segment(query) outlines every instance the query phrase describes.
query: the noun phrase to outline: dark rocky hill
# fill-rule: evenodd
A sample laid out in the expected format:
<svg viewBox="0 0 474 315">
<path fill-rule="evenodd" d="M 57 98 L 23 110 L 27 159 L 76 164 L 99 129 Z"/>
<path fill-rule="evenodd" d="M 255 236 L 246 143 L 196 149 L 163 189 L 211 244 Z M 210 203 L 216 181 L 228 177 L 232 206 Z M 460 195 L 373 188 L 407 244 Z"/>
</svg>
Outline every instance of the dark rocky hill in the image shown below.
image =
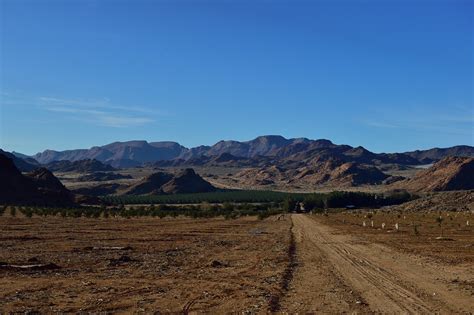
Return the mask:
<svg viewBox="0 0 474 315">
<path fill-rule="evenodd" d="M 211 184 L 203 179 L 191 169 L 186 169 L 175 175 L 163 172 L 158 172 L 146 177 L 141 181 L 122 191 L 121 194 L 128 195 L 161 194 L 170 194 L 189 193 L 208 192 L 216 190 Z"/>
<path fill-rule="evenodd" d="M 31 205 L 50 206 L 69 206 L 74 205 L 74 195 L 62 185 L 58 179 L 48 170 L 44 168 L 38 169 L 24 176 L 14 164 L 13 160 L 0 153 L 0 204 L 7 204 Z"/>
<path fill-rule="evenodd" d="M 214 187 L 208 182 L 203 179 L 191 169 L 186 169 L 175 176 L 161 187 L 164 193 L 170 194 L 193 193 L 198 193 L 215 191 L 215 187 Z"/>
<path fill-rule="evenodd" d="M 55 205 L 59 205 L 74 204 L 74 196 L 48 169 L 44 168 L 39 168 L 30 173 L 26 174 L 26 176 L 32 179 L 37 188 L 41 195 L 45 198 L 48 203 Z"/>
</svg>

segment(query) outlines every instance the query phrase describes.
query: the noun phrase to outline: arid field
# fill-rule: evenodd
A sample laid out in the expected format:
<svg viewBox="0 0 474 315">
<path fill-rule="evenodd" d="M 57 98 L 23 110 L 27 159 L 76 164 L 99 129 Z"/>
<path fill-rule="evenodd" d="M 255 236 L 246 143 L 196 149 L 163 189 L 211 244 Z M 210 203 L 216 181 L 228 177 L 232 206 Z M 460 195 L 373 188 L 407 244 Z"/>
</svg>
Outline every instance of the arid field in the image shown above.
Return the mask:
<svg viewBox="0 0 474 315">
<path fill-rule="evenodd" d="M 157 312 L 181 312 L 191 303 L 190 309 L 198 311 L 210 310 L 224 312 L 235 310 L 250 311 L 262 311 L 267 309 L 269 299 L 279 295 L 280 282 L 287 263 L 287 249 L 289 241 L 289 219 L 261 221 L 254 219 L 226 220 L 220 219 L 203 220 L 183 219 L 108 219 L 18 218 L 2 217 L 0 261 L 9 263 L 31 265 L 33 260 L 43 263 L 53 263 L 61 268 L 52 270 L 25 270 L 1 268 L 1 280 L 0 296 L 3 311 L 59 311 L 63 312 L 94 311 L 129 312 L 134 311 Z"/>
<path fill-rule="evenodd" d="M 263 220 L 252 217 L 226 220 L 222 218 L 206 219 L 174 218 L 76 218 L 53 216 L 27 218 L 18 213 L 14 218 L 7 211 L 0 219 L 0 299 L 2 312 L 102 312 L 119 313 L 142 312 L 148 313 L 191 312 L 226 313 L 230 312 L 263 313 L 275 311 L 289 312 L 360 313 L 382 312 L 399 313 L 469 313 L 474 309 L 474 235 L 471 223 L 474 217 L 471 212 L 425 212 L 335 211 L 326 214 L 287 214 L 273 216 Z"/>
</svg>

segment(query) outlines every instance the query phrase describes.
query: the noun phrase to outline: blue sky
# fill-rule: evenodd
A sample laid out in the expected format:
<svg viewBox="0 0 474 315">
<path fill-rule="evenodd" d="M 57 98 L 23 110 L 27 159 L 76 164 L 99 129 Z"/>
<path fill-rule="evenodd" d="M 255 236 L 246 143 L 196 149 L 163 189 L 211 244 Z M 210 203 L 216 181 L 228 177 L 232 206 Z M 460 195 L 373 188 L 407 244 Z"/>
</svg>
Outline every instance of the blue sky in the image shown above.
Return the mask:
<svg viewBox="0 0 474 315">
<path fill-rule="evenodd" d="M 78 1 L 0 0 L 0 148 L 32 154 L 48 148 L 59 150 L 90 147 L 116 141 L 142 139 L 150 141 L 173 140 L 186 146 L 209 145 L 223 139 L 246 140 L 265 134 L 280 134 L 287 137 L 327 138 L 338 144 L 361 145 L 375 152 L 389 152 L 463 144 L 474 145 L 474 119 L 473 80 L 474 63 L 473 22 L 474 2 L 450 0 L 394 1 L 138 1 L 86 0 Z"/>
</svg>

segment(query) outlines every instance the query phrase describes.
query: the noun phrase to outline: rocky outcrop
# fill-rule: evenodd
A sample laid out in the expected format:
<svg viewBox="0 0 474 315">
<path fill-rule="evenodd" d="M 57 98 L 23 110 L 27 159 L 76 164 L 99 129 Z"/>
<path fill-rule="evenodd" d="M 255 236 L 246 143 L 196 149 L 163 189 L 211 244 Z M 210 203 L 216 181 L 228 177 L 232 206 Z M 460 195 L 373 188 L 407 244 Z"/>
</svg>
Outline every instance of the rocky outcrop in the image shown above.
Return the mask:
<svg viewBox="0 0 474 315">
<path fill-rule="evenodd" d="M 268 167 L 247 169 L 238 173 L 236 176 L 241 182 L 248 186 L 287 183 L 304 185 L 308 187 L 323 186 L 351 187 L 356 186 L 382 183 L 388 176 L 374 167 L 350 162 L 346 163 L 344 161 L 336 159 L 325 159 L 321 158 L 312 161 L 311 163 L 298 168 L 285 168 L 273 165 Z"/>
<path fill-rule="evenodd" d="M 395 187 L 407 189 L 413 191 L 423 192 L 438 191 L 467 190 L 474 189 L 474 158 L 466 157 L 447 157 L 436 163 L 428 169 L 420 171 L 412 178 L 394 184 Z"/>
</svg>

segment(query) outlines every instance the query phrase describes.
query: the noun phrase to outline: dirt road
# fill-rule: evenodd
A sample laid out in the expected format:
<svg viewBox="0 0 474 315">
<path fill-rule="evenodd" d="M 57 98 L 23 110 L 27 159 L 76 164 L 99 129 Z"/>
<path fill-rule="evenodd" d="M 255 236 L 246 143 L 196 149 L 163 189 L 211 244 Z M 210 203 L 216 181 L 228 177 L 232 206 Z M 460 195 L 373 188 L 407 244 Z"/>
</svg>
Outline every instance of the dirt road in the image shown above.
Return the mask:
<svg viewBox="0 0 474 315">
<path fill-rule="evenodd" d="M 470 266 L 453 266 L 436 264 L 419 257 L 398 252 L 388 247 L 364 240 L 358 236 L 338 233 L 338 231 L 321 223 L 312 216 L 296 214 L 292 215 L 294 236 L 296 242 L 298 267 L 295 269 L 292 284 L 286 297 L 282 300 L 281 309 L 290 313 L 299 312 L 324 311 L 330 313 L 352 312 L 403 313 L 469 313 L 474 311 L 474 300 L 472 290 L 463 290 L 451 285 L 453 279 L 466 278 L 471 282 L 474 269 Z"/>
</svg>

